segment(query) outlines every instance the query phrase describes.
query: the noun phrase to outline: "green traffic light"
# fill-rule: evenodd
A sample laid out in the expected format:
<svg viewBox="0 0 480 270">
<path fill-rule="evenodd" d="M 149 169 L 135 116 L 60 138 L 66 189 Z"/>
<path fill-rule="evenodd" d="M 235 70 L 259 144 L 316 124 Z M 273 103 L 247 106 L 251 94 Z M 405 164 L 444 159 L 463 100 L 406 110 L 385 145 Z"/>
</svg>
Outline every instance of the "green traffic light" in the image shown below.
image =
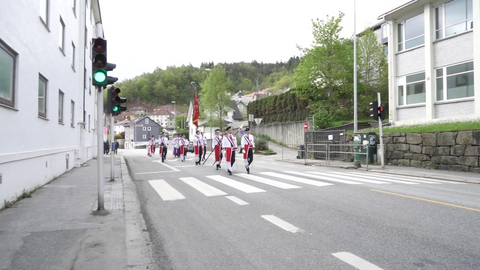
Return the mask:
<svg viewBox="0 0 480 270">
<path fill-rule="evenodd" d="M 103 70 L 99 70 L 95 72 L 94 76 L 94 80 L 96 83 L 100 83 L 100 84 L 105 82 L 107 79 L 107 75 L 106 71 Z"/>
<path fill-rule="evenodd" d="M 118 107 L 120 106 L 116 106 L 116 105 L 112 107 L 112 111 L 114 112 L 118 112 L 120 108 Z"/>
</svg>

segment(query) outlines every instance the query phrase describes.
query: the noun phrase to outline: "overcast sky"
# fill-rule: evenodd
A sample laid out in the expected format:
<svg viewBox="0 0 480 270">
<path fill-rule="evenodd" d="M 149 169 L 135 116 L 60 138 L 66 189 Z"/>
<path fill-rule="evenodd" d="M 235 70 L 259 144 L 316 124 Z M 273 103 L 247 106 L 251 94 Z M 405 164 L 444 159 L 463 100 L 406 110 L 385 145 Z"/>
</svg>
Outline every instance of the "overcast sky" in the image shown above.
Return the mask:
<svg viewBox="0 0 480 270">
<path fill-rule="evenodd" d="M 354 32 L 354 0 L 245 0 L 239 1 L 217 0 L 140 0 L 133 1 L 120 0 L 100 0 L 105 37 L 108 41 L 108 61 L 117 64 L 117 68 L 111 73 L 121 81 L 152 71 L 157 67 L 164 69 L 168 66 L 192 65 L 198 68 L 202 62 L 226 63 L 255 61 L 267 63 L 273 63 L 277 61 L 287 61 L 290 57 L 301 55 L 296 46 L 309 47 L 313 40 L 311 19 L 326 19 L 326 15 L 337 16 L 341 10 L 345 15 L 342 24 L 343 28 L 342 37 L 351 37 Z M 410 1 L 408 0 L 356 0 L 356 33 L 378 22 L 376 17 Z"/>
</svg>

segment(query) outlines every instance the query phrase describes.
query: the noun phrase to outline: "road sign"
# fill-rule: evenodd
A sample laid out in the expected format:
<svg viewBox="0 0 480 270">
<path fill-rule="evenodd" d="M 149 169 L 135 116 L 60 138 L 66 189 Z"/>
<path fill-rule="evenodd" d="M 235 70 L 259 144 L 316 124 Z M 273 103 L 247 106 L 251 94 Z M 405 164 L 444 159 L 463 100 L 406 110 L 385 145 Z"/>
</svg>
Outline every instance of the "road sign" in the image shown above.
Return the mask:
<svg viewBox="0 0 480 270">
<path fill-rule="evenodd" d="M 308 123 L 306 122 L 304 122 L 304 130 L 305 132 L 308 128 Z"/>
</svg>

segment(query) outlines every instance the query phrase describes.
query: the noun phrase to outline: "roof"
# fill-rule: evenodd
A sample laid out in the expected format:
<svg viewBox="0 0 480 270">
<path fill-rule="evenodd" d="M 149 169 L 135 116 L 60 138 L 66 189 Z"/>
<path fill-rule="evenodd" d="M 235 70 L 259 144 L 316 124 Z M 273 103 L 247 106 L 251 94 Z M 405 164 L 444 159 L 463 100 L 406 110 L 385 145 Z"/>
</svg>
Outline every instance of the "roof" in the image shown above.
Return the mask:
<svg viewBox="0 0 480 270">
<path fill-rule="evenodd" d="M 147 108 L 141 106 L 137 106 L 137 107 L 128 108 L 129 113 L 131 111 L 143 111 L 141 110 L 145 111 L 148 111 L 148 109 L 145 109 Z"/>
<path fill-rule="evenodd" d="M 400 12 L 409 11 L 413 10 L 421 6 L 426 3 L 431 2 L 433 2 L 430 0 L 412 0 L 392 10 L 380 15 L 377 19 L 380 20 L 387 20 L 391 19 Z M 418 4 L 419 5 L 415 5 L 413 4 Z"/>
<path fill-rule="evenodd" d="M 158 110 L 154 111 L 155 112 L 148 114 L 151 115 L 164 115 L 171 116 L 175 115 L 171 112 L 167 110 Z"/>
<path fill-rule="evenodd" d="M 151 123 L 153 123 L 158 126 L 160 125 L 154 121 L 154 120 L 147 116 L 143 116 L 145 117 L 142 117 L 135 119 L 125 125 L 128 126 L 134 125 L 146 118 L 150 119 L 151 121 Z"/>
<path fill-rule="evenodd" d="M 232 117 L 234 120 L 241 121 L 243 120 L 243 117 L 238 107 L 236 102 L 233 100 L 232 99 L 230 106 L 233 110 L 233 115 Z"/>
<path fill-rule="evenodd" d="M 263 94 L 268 93 L 271 89 L 272 88 L 267 88 L 260 91 L 258 91 L 245 95 L 243 96 L 245 97 L 252 97 L 256 94 Z"/>
</svg>

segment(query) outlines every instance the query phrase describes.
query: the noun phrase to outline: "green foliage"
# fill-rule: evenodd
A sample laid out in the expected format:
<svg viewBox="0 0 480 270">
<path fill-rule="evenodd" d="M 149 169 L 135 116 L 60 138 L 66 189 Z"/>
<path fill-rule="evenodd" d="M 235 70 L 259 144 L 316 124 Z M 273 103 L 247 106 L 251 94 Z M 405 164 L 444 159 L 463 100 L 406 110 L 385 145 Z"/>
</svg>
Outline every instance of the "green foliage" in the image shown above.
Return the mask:
<svg viewBox="0 0 480 270">
<path fill-rule="evenodd" d="M 124 131 L 120 133 L 121 137 L 121 139 L 125 139 L 125 132 Z"/>
<path fill-rule="evenodd" d="M 202 90 L 200 93 L 201 105 L 202 109 L 207 116 L 208 126 L 216 126 L 223 128 L 224 123 L 223 118 L 230 109 L 230 95 L 228 94 L 228 90 L 231 84 L 227 77 L 225 68 L 221 65 L 217 65 L 208 75 L 204 82 L 201 84 Z"/>
<path fill-rule="evenodd" d="M 177 129 L 177 132 L 181 135 L 179 136 L 185 135 L 187 139 L 188 137 L 189 139 L 189 131 L 187 130 L 181 129 Z"/>
<path fill-rule="evenodd" d="M 145 73 L 134 78 L 125 80 L 114 85 L 121 89 L 121 96 L 127 98 L 129 103 L 159 105 L 170 104 L 172 100 L 176 101 L 177 105 L 184 104 L 188 104 L 193 97 L 194 93 L 190 84 L 192 80 L 198 85 L 202 85 L 210 72 L 205 69 L 214 69 L 216 66 L 212 63 L 202 63 L 199 69 L 191 65 L 178 67 L 168 67 L 164 70 L 159 68 L 155 69 L 152 73 Z M 229 93 L 235 93 L 241 90 L 245 94 L 258 90 L 273 87 L 280 78 L 293 75 L 293 71 L 298 65 L 300 61 L 299 57 L 292 57 L 287 62 L 267 63 L 259 63 L 255 60 L 250 63 L 241 62 L 239 63 L 226 63 L 220 64 L 224 67 L 226 76 L 229 79 L 230 83 L 226 90 Z M 285 80 L 282 85 L 286 84 Z"/>
<path fill-rule="evenodd" d="M 188 125 L 186 120 L 186 116 L 184 115 L 177 115 L 175 118 L 176 124 L 175 122 L 175 126 L 180 128 L 181 129 L 186 129 L 187 125 Z"/>
<path fill-rule="evenodd" d="M 123 139 L 122 135 L 120 134 L 115 134 L 114 137 L 114 139 L 118 140 L 119 139 Z"/>
<path fill-rule="evenodd" d="M 249 114 L 254 114 L 258 118 L 263 118 L 262 124 L 280 122 L 302 121 L 307 117 L 309 112 L 308 105 L 308 101 L 298 98 L 295 92 L 291 90 L 279 95 L 274 95 L 250 102 L 247 108 Z"/>
<path fill-rule="evenodd" d="M 269 150 L 268 149 L 268 142 L 265 140 L 261 138 L 258 138 L 258 136 L 255 142 L 255 149 L 261 151 Z"/>
<path fill-rule="evenodd" d="M 329 127 L 331 127 L 333 123 L 333 117 L 325 108 L 321 107 L 319 108 L 318 108 L 314 116 L 314 123 L 315 129 L 321 129 Z"/>
</svg>

